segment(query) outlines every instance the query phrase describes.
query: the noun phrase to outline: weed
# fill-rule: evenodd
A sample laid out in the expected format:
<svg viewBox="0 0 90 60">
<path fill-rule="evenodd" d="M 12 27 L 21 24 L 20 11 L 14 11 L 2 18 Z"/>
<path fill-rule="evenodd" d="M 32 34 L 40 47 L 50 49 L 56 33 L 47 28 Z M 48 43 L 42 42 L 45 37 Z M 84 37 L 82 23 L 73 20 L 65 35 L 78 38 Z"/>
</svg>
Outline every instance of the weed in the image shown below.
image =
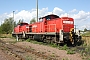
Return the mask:
<svg viewBox="0 0 90 60">
<path fill-rule="evenodd" d="M 30 38 L 25 41 L 29 42 L 32 41 L 30 39 Z"/>
<path fill-rule="evenodd" d="M 28 48 L 26 45 L 26 50 Z"/>
<path fill-rule="evenodd" d="M 51 53 L 54 54 L 56 53 Z"/>
<path fill-rule="evenodd" d="M 83 46 L 87 46 L 86 42 L 85 44 L 84 42 Z"/>
<path fill-rule="evenodd" d="M 55 44 L 51 44 L 52 47 L 56 47 L 58 46 L 54 43 Z"/>
<path fill-rule="evenodd" d="M 85 51 L 88 52 L 89 50 L 89 48 L 85 48 Z"/>
<path fill-rule="evenodd" d="M 52 52 L 50 50 L 47 52 Z"/>
<path fill-rule="evenodd" d="M 59 49 L 65 50 L 70 49 L 66 46 L 68 45 L 65 45 L 61 48 Z"/>
<path fill-rule="evenodd" d="M 45 54 L 47 52 L 42 52 L 42 54 Z"/>
<path fill-rule="evenodd" d="M 61 60 L 70 60 L 68 58 L 64 58 Z"/>
<path fill-rule="evenodd" d="M 36 50 L 33 48 L 31 48 L 31 50 Z"/>
<path fill-rule="evenodd" d="M 67 50 L 67 54 L 75 54 L 75 51 L 71 50 Z"/>
<path fill-rule="evenodd" d="M 74 51 L 77 49 L 75 48 L 70 49 L 73 51 Z"/>
<path fill-rule="evenodd" d="M 3 49 L 8 50 L 7 46 L 6 48 Z"/>
<path fill-rule="evenodd" d="M 26 56 L 26 60 L 33 60 L 33 58 L 28 56 Z"/>
<path fill-rule="evenodd" d="M 55 57 L 55 55 L 53 54 L 51 54 L 51 57 Z"/>
</svg>

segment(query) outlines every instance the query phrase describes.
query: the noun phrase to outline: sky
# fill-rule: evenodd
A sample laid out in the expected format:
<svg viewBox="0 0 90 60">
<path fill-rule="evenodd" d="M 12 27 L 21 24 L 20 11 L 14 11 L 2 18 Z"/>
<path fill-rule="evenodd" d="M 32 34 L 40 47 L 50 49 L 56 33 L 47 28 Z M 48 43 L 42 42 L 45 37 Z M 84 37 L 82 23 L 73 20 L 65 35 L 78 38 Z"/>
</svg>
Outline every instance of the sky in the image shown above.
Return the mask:
<svg viewBox="0 0 90 60">
<path fill-rule="evenodd" d="M 90 29 L 90 0 L 38 0 L 38 5 L 39 17 L 42 17 L 49 14 L 53 14 L 52 13 L 57 15 L 61 17 L 64 16 L 66 16 L 74 18 L 75 23 L 74 24 L 76 25 L 77 29 L 78 29 L 82 30 L 86 28 L 89 29 Z M 13 11 L 15 11 L 14 14 L 14 20 L 17 22 L 21 19 L 25 20 L 23 21 L 29 23 L 32 18 L 36 18 L 36 0 L 1 0 L 0 3 L 0 23 L 1 25 L 4 21 L 4 19 L 8 18 L 13 17 Z"/>
</svg>

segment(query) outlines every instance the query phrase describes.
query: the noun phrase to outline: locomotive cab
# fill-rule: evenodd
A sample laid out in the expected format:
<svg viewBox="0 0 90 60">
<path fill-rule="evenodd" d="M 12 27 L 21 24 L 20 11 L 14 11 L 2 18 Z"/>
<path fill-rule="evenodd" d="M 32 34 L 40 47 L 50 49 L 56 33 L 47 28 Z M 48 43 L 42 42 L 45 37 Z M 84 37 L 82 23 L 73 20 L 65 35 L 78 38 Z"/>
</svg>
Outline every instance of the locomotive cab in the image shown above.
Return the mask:
<svg viewBox="0 0 90 60">
<path fill-rule="evenodd" d="M 18 24 L 21 26 L 28 25 L 28 23 L 23 23 L 25 22 Z"/>
<path fill-rule="evenodd" d="M 29 24 L 27 23 L 23 23 L 25 22 L 18 24 L 14 29 L 14 33 L 13 31 L 12 36 L 16 37 L 17 36 L 20 38 L 25 37 L 25 33 L 28 32 L 29 32 Z"/>
<path fill-rule="evenodd" d="M 52 14 L 50 15 L 45 16 L 46 20 L 50 20 L 54 19 L 59 18 L 59 16 Z"/>
<path fill-rule="evenodd" d="M 28 32 L 29 27 L 28 24 L 29 23 L 23 23 L 25 22 L 19 24 L 19 32 Z"/>
</svg>

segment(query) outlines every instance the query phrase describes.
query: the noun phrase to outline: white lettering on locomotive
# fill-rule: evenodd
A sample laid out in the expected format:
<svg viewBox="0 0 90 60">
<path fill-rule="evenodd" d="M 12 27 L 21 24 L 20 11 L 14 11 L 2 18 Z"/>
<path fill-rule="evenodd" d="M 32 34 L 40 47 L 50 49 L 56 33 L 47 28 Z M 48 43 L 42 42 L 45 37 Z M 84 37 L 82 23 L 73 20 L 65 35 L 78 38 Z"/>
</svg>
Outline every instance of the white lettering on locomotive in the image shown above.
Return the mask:
<svg viewBox="0 0 90 60">
<path fill-rule="evenodd" d="M 64 24 L 73 24 L 73 21 L 63 21 Z"/>
<path fill-rule="evenodd" d="M 26 28 L 29 28 L 29 26 L 26 26 Z"/>
<path fill-rule="evenodd" d="M 33 25 L 32 28 L 36 28 L 37 26 L 38 25 Z"/>
</svg>

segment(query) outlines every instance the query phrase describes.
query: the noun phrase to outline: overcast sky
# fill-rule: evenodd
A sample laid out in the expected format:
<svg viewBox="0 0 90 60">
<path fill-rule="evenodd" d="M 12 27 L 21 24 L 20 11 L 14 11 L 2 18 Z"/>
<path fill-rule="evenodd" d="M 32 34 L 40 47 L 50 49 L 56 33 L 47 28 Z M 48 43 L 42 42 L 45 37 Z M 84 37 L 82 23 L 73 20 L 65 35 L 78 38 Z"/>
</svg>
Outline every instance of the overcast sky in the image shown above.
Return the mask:
<svg viewBox="0 0 90 60">
<path fill-rule="evenodd" d="M 76 25 L 78 29 L 83 29 L 85 28 L 90 29 L 90 0 L 38 0 L 39 8 L 39 17 L 46 16 L 44 15 L 51 14 L 56 14 L 61 17 L 64 16 L 68 16 L 74 18 L 75 22 L 75 26 Z M 18 22 L 19 19 L 23 19 L 25 23 L 26 22 L 30 22 L 31 19 L 35 17 L 36 17 L 36 0 L 1 0 L 0 3 L 0 24 L 3 23 L 4 19 L 6 18 L 13 17 L 13 11 L 15 11 L 14 16 L 15 17 L 14 20 Z"/>
</svg>

